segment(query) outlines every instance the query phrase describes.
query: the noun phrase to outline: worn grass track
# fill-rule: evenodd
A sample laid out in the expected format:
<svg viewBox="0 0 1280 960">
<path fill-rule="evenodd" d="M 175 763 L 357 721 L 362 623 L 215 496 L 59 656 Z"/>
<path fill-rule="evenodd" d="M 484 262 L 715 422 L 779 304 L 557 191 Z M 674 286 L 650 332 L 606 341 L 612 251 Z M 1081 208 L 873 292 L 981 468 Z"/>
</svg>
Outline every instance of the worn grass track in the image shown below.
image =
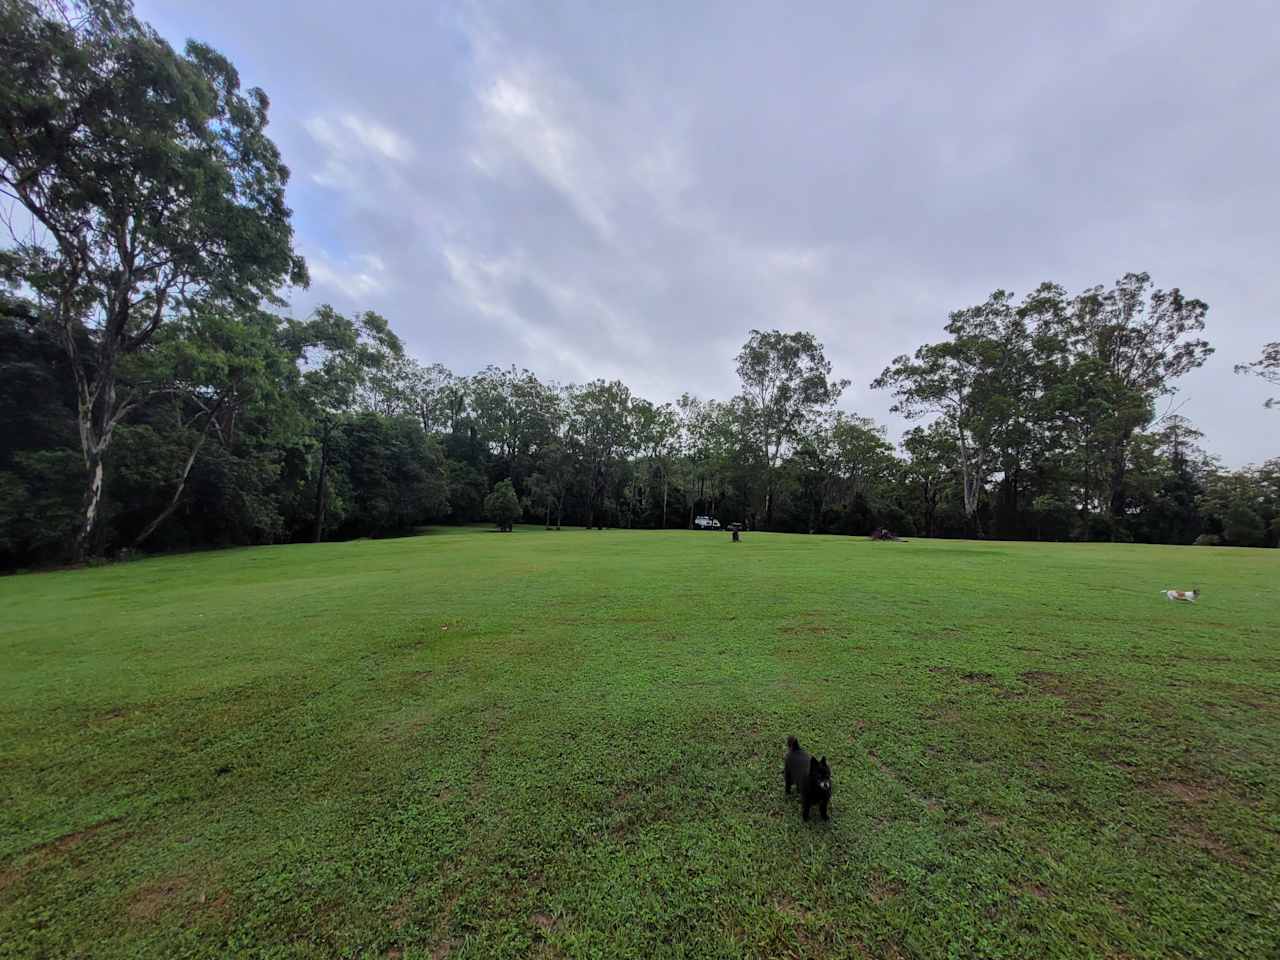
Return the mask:
<svg viewBox="0 0 1280 960">
<path fill-rule="evenodd" d="M 1280 552 L 1131 546 L 939 542 L 892 544 L 822 537 L 631 532 L 454 530 L 403 540 L 239 550 L 0 580 L 0 956 L 732 957 L 1266 957 L 1280 949 Z M 832 760 L 833 822 L 805 824 L 781 792 L 781 747 L 788 732 Z M 1156 591 L 1199 584 L 1205 594 L 1197 606 L 1168 604 Z"/>
</svg>

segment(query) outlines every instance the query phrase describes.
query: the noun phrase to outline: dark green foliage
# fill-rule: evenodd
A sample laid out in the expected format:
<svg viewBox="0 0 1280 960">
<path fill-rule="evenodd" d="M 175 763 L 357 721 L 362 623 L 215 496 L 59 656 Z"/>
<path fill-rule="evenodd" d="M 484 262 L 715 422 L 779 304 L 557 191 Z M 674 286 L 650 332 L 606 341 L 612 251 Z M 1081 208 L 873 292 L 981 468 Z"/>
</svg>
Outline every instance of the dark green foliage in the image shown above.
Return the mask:
<svg viewBox="0 0 1280 960">
<path fill-rule="evenodd" d="M 753 331 L 736 358 L 742 392 L 736 402 L 745 442 L 753 447 L 758 455 L 763 475 L 759 488 L 761 520 L 767 529 L 773 526 L 776 471 L 785 453 L 798 447 L 817 419 L 832 408 L 850 381 L 831 379 L 832 365 L 826 358 L 823 346 L 810 332 Z"/>
<path fill-rule="evenodd" d="M 437 444 L 422 431 L 420 423 L 412 419 L 383 417 L 372 413 L 363 413 L 345 422 L 340 426 L 334 470 L 343 478 L 344 506 L 342 517 L 333 524 L 339 537 L 400 535 L 445 516 L 448 511 L 448 491 L 443 456 Z"/>
<path fill-rule="evenodd" d="M 1262 546 L 1264 537 L 1264 525 L 1258 513 L 1247 504 L 1236 501 L 1229 506 L 1223 518 L 1223 537 L 1226 543 L 1237 546 Z"/>
<path fill-rule="evenodd" d="M 486 517 L 495 523 L 501 531 L 510 532 L 513 528 L 513 524 L 520 516 L 521 508 L 511 480 L 507 479 L 499 482 L 485 500 L 484 507 Z"/>
<path fill-rule="evenodd" d="M 62 348 L 75 400 L 77 436 L 84 464 L 82 511 L 74 539 L 76 557 L 83 557 L 100 543 L 106 460 L 117 427 L 152 397 L 173 392 L 178 386 L 129 373 L 162 330 L 194 307 L 244 311 L 274 300 L 282 282 L 306 283 L 305 265 L 293 252 L 290 213 L 283 199 L 288 172 L 266 131 L 268 100 L 260 89 L 241 90 L 235 67 L 210 47 L 191 41 L 180 55 L 152 30 L 135 19 L 127 2 L 37 3 L 15 0 L 0 5 L 0 193 L 24 212 L 37 229 L 18 235 L 5 257 L 4 278 L 19 277 L 33 300 L 23 312 L 26 322 L 43 327 Z M 164 517 L 142 530 L 144 539 Z M 177 505 L 173 495 L 164 515 Z"/>
<path fill-rule="evenodd" d="M 1207 479 L 1205 492 L 1198 504 L 1208 531 L 1219 535 L 1224 543 L 1237 546 L 1277 546 L 1280 536 L 1280 460 L 1272 459 L 1262 465 L 1231 473 L 1216 473 Z"/>
<path fill-rule="evenodd" d="M 0 316 L 0 568 L 57 560 L 68 552 L 78 521 L 77 503 L 82 490 L 83 465 L 74 420 L 74 395 L 68 386 L 62 351 L 45 330 L 9 316 Z"/>
<path fill-rule="evenodd" d="M 526 509 L 548 526 L 681 527 L 701 513 L 756 529 L 863 534 L 880 526 L 916 535 L 1189 543 L 1206 533 L 1233 544 L 1277 545 L 1280 495 L 1270 466 L 1223 474 L 1196 443 L 1200 434 L 1181 417 L 1155 418 L 1159 400 L 1211 351 L 1199 336 L 1208 307 L 1139 273 L 1074 295 L 1045 283 L 1019 302 L 1004 290 L 948 316 L 944 339 L 895 358 L 873 385 L 892 389 L 899 413 L 932 419 L 893 445 L 874 422 L 834 408 L 845 388 L 812 333 L 754 330 L 734 359 L 742 392 L 726 402 L 682 396 L 676 404 L 653 403 L 617 380 L 560 386 L 512 365 L 465 376 L 409 358 L 387 320 L 371 311 L 345 316 L 325 305 L 302 321 L 267 311 L 284 283 L 304 281 L 283 197 L 288 172 L 266 132 L 267 97 L 241 85 L 232 64 L 199 42 L 177 54 L 121 2 L 42 4 L 12 0 L 0 13 L 0 187 L 42 227 L 40 242 L 17 242 L 0 253 L 0 423 L 0 568 L 120 551 L 391 535 L 439 518 L 461 523 L 488 517 L 487 494 L 502 483 L 502 525 Z M 1273 376 L 1271 346 L 1249 372 Z"/>
</svg>

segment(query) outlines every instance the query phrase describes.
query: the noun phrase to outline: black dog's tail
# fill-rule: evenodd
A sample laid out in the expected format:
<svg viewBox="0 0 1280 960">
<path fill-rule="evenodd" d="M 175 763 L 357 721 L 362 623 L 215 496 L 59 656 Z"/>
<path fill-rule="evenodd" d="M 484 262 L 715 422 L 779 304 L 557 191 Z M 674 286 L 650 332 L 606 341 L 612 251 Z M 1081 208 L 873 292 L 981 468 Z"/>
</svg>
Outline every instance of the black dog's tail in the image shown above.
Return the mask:
<svg viewBox="0 0 1280 960">
<path fill-rule="evenodd" d="M 796 737 L 792 736 L 788 736 L 787 741 L 788 750 L 792 751 L 801 749 L 800 745 Z"/>
</svg>

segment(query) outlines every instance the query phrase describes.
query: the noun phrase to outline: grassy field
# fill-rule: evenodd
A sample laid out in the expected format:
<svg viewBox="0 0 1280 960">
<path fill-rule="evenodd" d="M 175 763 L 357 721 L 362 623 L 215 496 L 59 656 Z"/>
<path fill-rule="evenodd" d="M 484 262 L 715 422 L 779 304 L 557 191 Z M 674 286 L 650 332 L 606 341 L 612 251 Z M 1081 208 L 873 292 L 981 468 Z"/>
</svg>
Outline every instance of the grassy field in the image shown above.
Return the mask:
<svg viewBox="0 0 1280 960">
<path fill-rule="evenodd" d="M 635 532 L 455 530 L 402 540 L 226 551 L 0 580 L 0 956 L 723 957 L 1274 957 L 1280 954 L 1280 551 L 919 541 L 897 545 L 828 537 Z M 829 756 L 834 773 L 833 819 L 805 824 L 781 785 L 782 746 L 788 733 Z M 1199 605 L 1168 604 L 1156 591 L 1199 584 Z"/>
</svg>

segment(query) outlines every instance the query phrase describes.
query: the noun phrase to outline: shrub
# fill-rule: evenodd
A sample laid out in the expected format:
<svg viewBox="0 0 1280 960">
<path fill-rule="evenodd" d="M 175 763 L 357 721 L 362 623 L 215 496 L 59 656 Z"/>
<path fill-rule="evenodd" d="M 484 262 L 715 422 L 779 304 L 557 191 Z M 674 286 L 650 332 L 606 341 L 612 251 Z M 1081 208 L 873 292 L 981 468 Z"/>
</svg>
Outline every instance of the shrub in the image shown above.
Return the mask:
<svg viewBox="0 0 1280 960">
<path fill-rule="evenodd" d="M 487 517 L 495 522 L 500 530 L 506 532 L 511 531 L 513 522 L 520 516 L 521 510 L 520 503 L 510 479 L 506 479 L 496 484 L 493 490 L 485 500 L 485 513 Z"/>
</svg>

